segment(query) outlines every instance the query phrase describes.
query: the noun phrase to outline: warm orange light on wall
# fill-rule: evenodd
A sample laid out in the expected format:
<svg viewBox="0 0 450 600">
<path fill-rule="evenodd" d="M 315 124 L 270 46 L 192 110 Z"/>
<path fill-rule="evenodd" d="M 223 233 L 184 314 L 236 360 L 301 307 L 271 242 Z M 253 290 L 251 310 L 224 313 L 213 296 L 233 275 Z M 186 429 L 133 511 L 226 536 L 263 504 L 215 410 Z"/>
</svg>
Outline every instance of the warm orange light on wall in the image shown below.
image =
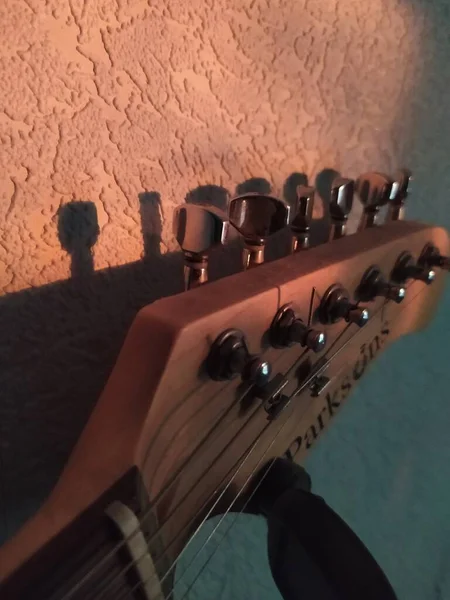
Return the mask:
<svg viewBox="0 0 450 600">
<path fill-rule="evenodd" d="M 394 123 L 407 111 L 420 48 L 411 7 L 395 2 L 388 9 L 386 1 L 332 0 L 255 3 L 246 8 L 239 0 L 223 0 L 210 7 L 200 0 L 185 3 L 170 1 L 151 9 L 144 1 L 111 12 L 95 2 L 83 10 L 56 1 L 48 6 L 37 2 L 9 9 L 6 2 L 1 17 L 3 36 L 1 67 L 7 85 L 0 86 L 1 174 L 0 224 L 3 232 L 0 247 L 0 290 L 8 292 L 68 277 L 71 262 L 57 236 L 58 207 L 74 199 L 95 202 L 101 232 L 95 248 L 95 269 L 138 260 L 143 250 L 139 193 L 157 193 L 161 200 L 161 252 L 175 248 L 170 227 L 172 209 L 193 189 L 206 184 L 222 185 L 233 194 L 237 184 L 250 177 L 264 177 L 272 184 L 274 193 L 281 193 L 284 181 L 293 172 L 306 172 L 311 178 L 323 167 L 339 168 L 350 176 L 368 168 L 388 168 L 395 157 Z"/>
</svg>

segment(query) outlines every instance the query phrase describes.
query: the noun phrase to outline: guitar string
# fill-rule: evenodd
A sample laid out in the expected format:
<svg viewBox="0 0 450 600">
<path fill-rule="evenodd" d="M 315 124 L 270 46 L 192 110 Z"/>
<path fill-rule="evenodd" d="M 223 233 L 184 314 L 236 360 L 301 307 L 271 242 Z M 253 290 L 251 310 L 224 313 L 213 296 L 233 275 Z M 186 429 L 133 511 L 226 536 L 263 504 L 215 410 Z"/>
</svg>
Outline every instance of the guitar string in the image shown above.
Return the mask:
<svg viewBox="0 0 450 600">
<path fill-rule="evenodd" d="M 251 501 L 262 483 L 263 479 L 259 481 L 245 502 L 243 506 L 241 511 L 237 512 L 231 522 L 228 526 L 212 552 L 201 568 L 196 575 L 194 579 L 187 589 L 183 596 L 178 600 L 183 600 L 192 589 L 205 570 L 208 566 L 213 557 L 225 539 L 227 535 L 235 525 L 239 516 L 244 512 L 248 505 Z M 174 587 L 171 591 L 165 600 L 169 600 L 173 596 L 174 592 Z"/>
<path fill-rule="evenodd" d="M 223 484 L 226 484 L 201 524 L 198 528 L 199 529 L 212 512 L 226 492 L 240 468 L 239 462 L 244 463 L 254 449 L 250 447 L 247 451 L 243 453 L 222 479 L 216 486 L 216 491 L 205 501 L 198 511 L 175 535 L 172 539 L 168 541 L 162 551 L 163 553 L 154 563 L 155 567 L 164 557 L 164 553 L 173 545 L 186 529 L 190 527 L 210 504 L 217 492 Z M 209 468 L 208 466 L 205 471 L 185 494 L 167 517 L 165 521 L 146 543 L 148 547 L 158 534 L 159 535 L 164 527 L 180 505 L 207 473 L 212 466 L 222 457 L 227 450 L 228 446 L 233 442 L 260 412 L 258 406 L 244 424 L 222 450 Z M 121 571 L 114 576 L 100 592 L 100 597 L 102 597 L 116 581 L 128 571 L 144 557 L 146 553 L 145 552 L 131 562 Z M 288 373 L 307 355 L 308 349 L 300 354 L 292 366 L 288 369 Z M 339 334 L 330 349 L 335 345 L 346 331 L 346 326 Z M 238 464 L 239 465 L 234 474 L 229 477 Z M 188 545 L 196 534 L 195 532 L 188 542 Z M 264 434 L 264 430 L 260 432 L 260 436 Z M 255 444 L 259 441 L 259 437 L 255 442 Z M 144 516 L 141 522 L 145 520 Z"/>
<path fill-rule="evenodd" d="M 203 525 L 213 512 L 215 508 L 225 494 L 228 488 L 252 452 L 270 424 L 269 422 L 249 448 L 232 467 L 216 488 L 220 488 L 223 482 L 227 481 L 230 471 L 237 468 L 227 484 L 206 514 L 197 528 L 184 547 L 177 559 L 179 561 L 181 553 L 185 552 Z M 166 552 L 167 550 L 189 526 L 193 522 L 197 521 L 198 515 L 202 514 L 204 507 L 208 506 L 213 499 L 215 493 L 214 491 L 194 516 L 177 533 L 174 538 L 168 542 L 162 552 Z M 114 579 L 116 580 L 141 560 L 146 555 L 146 551 L 127 565 L 122 571 L 117 574 Z M 348 330 L 351 324 L 348 324 L 338 335 L 328 350 L 329 353 Z M 304 350 L 287 371 L 288 374 L 304 357 L 308 353 Z M 241 429 L 241 432 L 247 424 L 260 412 L 257 408 Z M 164 575 L 160 583 L 162 583 L 175 565 L 172 565 Z M 164 554 L 154 562 L 155 567 L 164 556 Z M 236 468 L 236 464 L 242 461 L 240 465 Z M 228 449 L 224 448 L 221 455 Z M 164 527 L 165 522 L 160 529 Z M 150 540 L 147 545 L 151 544 Z"/>
<path fill-rule="evenodd" d="M 344 328 L 344 329 L 338 337 L 338 338 L 342 337 L 343 333 L 344 335 L 347 328 Z M 335 343 L 339 340 L 337 339 L 336 338 Z M 315 376 L 318 374 L 316 373 L 313 375 Z M 166 548 L 164 551 L 165 551 L 168 549 Z M 328 364 L 328 360 L 327 363 L 325 364 Z M 205 518 L 208 518 L 208 514 L 207 517 Z M 195 537 L 195 533 L 194 536 L 192 537 Z M 352 339 L 348 340 L 351 341 L 351 340 Z M 139 560 L 139 559 L 140 558 L 136 559 Z M 324 368 L 323 366 L 322 368 Z M 329 350 L 330 352 L 330 349 Z M 191 539 L 192 541 L 192 538 Z"/>
<path fill-rule="evenodd" d="M 177 580 L 177 585 L 186 574 L 192 564 L 206 546 L 213 538 L 224 520 L 229 513 L 232 507 L 243 492 L 260 467 L 265 457 L 272 447 L 283 430 L 289 423 L 289 418 L 287 418 L 274 436 L 240 489 L 218 521 L 213 530 L 189 562 L 181 575 Z M 326 363 L 321 365 L 318 370 L 314 371 L 290 396 L 291 400 L 302 391 L 305 390 L 318 374 L 327 368 L 336 355 L 362 331 L 360 329 L 336 351 L 334 355 L 327 360 Z M 268 468 L 261 477 L 257 485 L 235 518 L 236 519 L 243 512 L 250 501 L 263 482 L 272 467 L 274 460 L 272 460 Z M 180 560 L 183 553 L 198 532 L 198 529 L 195 534 L 190 539 L 180 554 L 163 576 L 160 582 L 163 583 L 169 572 L 172 571 Z M 210 556 L 202 569 L 197 574 L 189 589 L 193 586 L 195 582 L 203 571 L 220 545 L 231 526 L 230 526 L 222 537 L 211 556 Z M 144 587 L 151 580 L 149 579 L 142 582 L 138 582 L 130 591 L 131 594 L 140 587 Z M 311 404 L 309 403 L 298 418 L 297 422 L 301 421 L 305 413 Z M 347 325 L 338 337 L 341 337 L 343 333 L 349 329 L 350 325 Z M 174 587 L 169 594 L 164 600 L 168 600 L 174 592 Z M 256 446 L 260 439 L 260 434 L 253 445 Z M 200 527 L 205 523 L 209 516 L 202 520 Z M 123 596 L 122 594 L 117 600 L 122 600 Z"/>
<path fill-rule="evenodd" d="M 236 513 L 220 539 L 211 553 L 196 575 L 184 594 L 177 600 L 183 600 L 192 589 L 205 570 L 227 535 L 235 525 L 240 515 L 245 512 L 245 510 L 255 495 L 265 479 L 265 475 L 263 475 L 247 498 L 241 510 Z M 174 593 L 174 586 L 168 596 L 163 600 L 169 600 Z M 275 459 L 272 460 L 267 470 L 271 469 Z M 186 574 L 187 568 L 181 576 L 181 578 Z M 228 509 L 226 516 L 230 512 Z M 192 564 L 192 560 L 188 567 Z"/>
<path fill-rule="evenodd" d="M 218 527 L 229 512 L 231 508 L 235 503 L 244 491 L 252 476 L 253 476 L 254 470 L 252 473 L 246 480 L 242 487 L 237 493 L 223 515 L 221 515 L 218 526 L 216 526 L 207 539 L 198 551 L 196 551 L 194 555 L 181 575 L 180 579 L 182 579 L 191 565 L 216 532 Z M 175 569 L 178 563 L 190 544 L 198 534 L 201 528 L 209 517 L 211 513 L 209 514 L 198 527 L 193 537 L 189 539 L 187 544 L 183 548 L 176 560 L 169 568 L 163 576 L 159 583 L 163 584 L 172 571 Z M 258 436 L 240 467 L 236 472 L 234 476 L 236 476 L 241 468 L 257 445 L 261 437 Z M 174 591 L 174 586 L 171 591 L 165 600 L 168 600 L 172 595 Z M 270 425 L 270 423 L 263 429 L 266 431 Z M 259 465 L 264 457 L 264 454 L 258 463 Z M 142 583 L 137 582 L 144 586 L 146 582 Z"/>
<path fill-rule="evenodd" d="M 174 473 L 166 485 L 155 497 L 152 502 L 152 506 L 157 504 L 175 483 L 186 465 L 194 454 L 201 448 L 202 444 L 206 442 L 209 436 L 227 415 L 229 411 L 233 408 L 236 403 L 233 403 L 231 406 L 226 408 L 218 418 L 207 434 L 194 448 L 191 453 Z M 170 419 L 176 411 L 187 402 L 190 398 L 198 393 L 206 383 L 204 382 L 191 392 L 178 403 L 175 410 L 171 412 L 163 422 L 158 430 L 158 434 L 151 441 L 144 454 L 143 465 L 147 464 L 151 450 L 156 441 L 161 430 L 170 423 Z M 195 419 L 198 414 L 208 403 L 212 401 L 226 389 L 232 383 L 228 380 L 211 398 L 197 410 L 194 414 L 190 416 L 190 420 Z M 236 402 L 241 401 L 240 397 Z"/>
<path fill-rule="evenodd" d="M 247 386 L 243 390 L 241 394 L 228 408 L 224 410 L 222 415 L 215 424 L 212 429 L 213 430 L 217 427 L 222 424 L 222 420 L 226 418 L 231 411 L 237 406 L 241 404 L 244 399 L 249 392 L 251 388 Z M 173 478 L 174 479 L 181 475 L 185 466 L 201 448 L 211 434 L 213 432 L 210 430 L 207 435 L 194 449 L 184 463 L 177 470 Z M 152 503 L 152 508 L 161 501 L 160 496 L 164 495 L 168 491 L 167 486 L 156 496 Z M 232 381 L 228 381 L 220 390 L 215 393 L 212 398 L 207 401 L 206 404 L 212 401 L 216 397 L 222 393 L 226 388 L 232 384 Z M 147 450 L 146 455 L 143 462 L 144 466 L 143 471 L 145 467 L 149 458 L 149 450 Z M 274 367 L 280 362 L 283 357 L 279 356 L 274 363 Z M 308 350 L 307 350 L 302 354 L 301 358 L 303 358 L 303 354 L 307 354 Z M 261 355 L 263 356 L 267 350 L 266 348 Z M 173 485 L 176 481 L 172 481 L 169 485 Z M 148 447 L 151 448 L 152 444 Z M 192 395 L 191 393 L 188 397 Z"/>
<path fill-rule="evenodd" d="M 233 481 L 235 476 L 233 473 L 236 463 L 230 467 L 222 479 L 218 484 L 215 490 L 208 499 L 204 501 L 197 514 L 194 514 L 165 546 L 162 551 L 162 555 L 157 559 L 153 561 L 155 567 L 165 557 L 164 554 L 177 540 L 180 535 L 188 528 L 194 524 L 198 517 L 209 505 L 217 491 L 222 485 L 226 484 L 224 489 L 220 493 L 215 501 L 213 506 L 208 512 L 208 516 L 221 499 Z M 191 487 L 188 491 L 172 510 L 160 527 L 146 542 L 148 547 L 156 537 L 160 534 L 165 525 L 169 523 L 170 517 L 174 515 L 177 509 L 202 480 L 208 472 L 211 467 L 207 467 L 203 473 Z M 113 579 L 109 581 L 107 587 L 101 591 L 100 598 L 108 591 L 110 587 L 144 557 L 147 553 L 145 550 L 141 555 L 136 558 L 115 575 Z M 232 443 L 243 431 L 253 418 L 256 411 L 254 411 L 244 424 L 225 447 L 221 451 L 212 464 L 212 466 L 226 453 L 228 445 Z M 247 449 L 241 456 L 237 462 L 242 461 L 249 449 Z"/>
<path fill-rule="evenodd" d="M 120 549 L 124 548 L 131 537 L 137 533 L 144 521 L 150 517 L 157 506 L 183 473 L 184 469 L 194 456 L 208 440 L 217 428 L 221 425 L 222 421 L 236 406 L 240 404 L 249 390 L 245 390 L 224 412 L 205 436 L 186 459 L 175 472 L 172 477 L 141 517 L 139 524 L 130 534 L 111 549 L 96 565 L 74 584 L 62 598 L 61 600 L 68 600 L 99 571 L 107 562 L 111 558 L 115 556 Z M 222 393 L 225 389 L 233 384 L 233 381 L 228 381 L 220 390 L 215 392 L 213 396 L 207 401 L 208 403 Z M 185 401 L 201 389 L 201 385 L 185 397 Z M 164 522 L 152 536 L 152 540 L 157 536 L 164 525 Z M 275 365 L 284 357 L 280 356 L 274 363 Z M 58 595 L 56 591 L 49 600 Z M 178 508 L 180 503 L 174 507 L 173 512 Z"/>
<path fill-rule="evenodd" d="M 263 475 L 245 501 L 240 511 L 236 513 L 232 521 L 228 526 L 218 543 L 189 586 L 187 590 L 179 600 L 183 600 L 187 594 L 201 575 L 224 540 L 227 534 L 235 523 L 237 519 L 245 510 L 264 481 L 266 475 Z M 230 512 L 232 507 L 238 499 L 253 476 L 255 472 L 252 472 L 245 482 L 243 486 L 228 507 L 225 513 L 223 513 L 212 531 L 199 549 L 188 563 L 185 569 L 175 583 L 178 585 L 188 571 L 190 567 L 206 546 L 213 539 L 224 520 Z M 137 589 L 147 584 L 148 580 L 144 582 L 139 582 L 133 586 L 129 593 L 133 594 Z M 164 597 L 164 600 L 169 600 L 173 595 L 176 589 L 174 585 L 168 595 Z M 258 463 L 259 466 L 267 452 L 271 448 L 268 448 Z M 117 600 L 123 600 L 123 595 L 121 595 Z M 272 459 L 269 469 L 270 471 L 271 466 L 275 459 Z"/>
<path fill-rule="evenodd" d="M 322 360 L 318 361 L 319 369 L 313 369 L 309 377 L 291 394 L 291 399 L 305 389 L 314 379 L 319 374 L 328 367 L 332 360 L 350 343 L 359 335 L 361 330 L 358 330 L 355 334 L 348 339 L 324 364 Z M 237 498 L 247 486 L 248 481 L 246 481 L 241 489 L 224 514 L 214 530 L 194 557 L 178 580 L 179 582 L 193 561 L 212 537 L 231 508 L 231 506 L 235 503 Z M 249 480 L 253 477 L 263 459 L 276 440 L 284 426 L 288 424 L 287 419 L 259 460 L 257 465 L 250 475 Z M 181 558 L 181 553 L 174 562 L 160 581 L 163 582 L 168 572 L 174 569 Z M 333 344 L 333 346 L 338 342 L 338 338 L 341 338 L 348 330 L 351 325 L 347 325 L 343 330 Z M 309 407 L 311 403 L 308 406 L 299 417 L 299 422 L 303 417 L 304 413 Z M 200 526 L 201 527 L 210 515 L 206 515 Z M 190 538 L 189 543 L 193 540 L 197 532 Z M 261 436 L 258 436 L 255 445 L 257 444 Z M 339 373 L 345 368 L 345 364 L 340 370 Z M 143 583 L 139 582 L 140 585 L 145 585 L 146 582 Z M 187 548 L 188 543 L 184 548 L 183 551 Z M 269 468 L 264 477 L 268 474 Z M 331 348 L 329 348 L 328 353 L 330 352 Z M 378 310 L 374 316 L 379 312 Z"/>
<path fill-rule="evenodd" d="M 119 542 L 106 554 L 102 558 L 99 562 L 74 584 L 62 598 L 61 600 L 68 600 L 94 575 L 106 564 L 108 560 L 116 555 L 118 551 L 125 547 L 129 538 L 136 534 L 139 529 L 138 525 L 128 536 Z M 227 412 L 232 408 L 232 404 L 219 419 L 218 423 L 215 423 L 212 428 L 201 442 L 194 449 L 192 453 L 172 476 L 167 485 L 155 499 L 151 506 L 143 515 L 140 524 L 151 515 L 151 511 L 157 503 L 161 500 L 164 495 L 176 482 L 178 477 L 181 473 L 183 468 L 187 465 L 191 457 L 214 430 L 216 425 L 220 424 L 221 418 L 226 416 Z M 202 384 L 185 396 L 183 401 L 187 401 L 190 397 L 199 392 L 204 384 Z M 230 382 L 227 382 L 215 395 L 222 393 Z M 48 599 L 51 600 L 54 598 L 60 600 L 57 591 Z M 215 397 L 213 396 L 210 401 Z"/>
<path fill-rule="evenodd" d="M 276 440 L 276 439 L 288 422 L 287 419 L 271 442 L 256 466 L 224 513 L 219 521 L 183 572 L 177 583 L 183 578 L 192 563 L 213 537 L 236 501 L 258 469 L 261 462 Z M 318 375 L 329 366 L 330 362 L 349 344 L 355 340 L 355 338 L 365 329 L 359 329 L 355 334 L 348 339 L 320 368 L 296 389 L 290 396 L 291 400 L 297 395 L 301 393 L 311 382 Z M 268 475 L 273 465 L 274 461 L 273 459 L 268 468 L 264 473 L 250 496 L 222 537 L 219 543 L 202 568 L 197 574 L 194 580 L 188 590 L 191 589 L 195 582 L 203 571 L 222 542 L 227 533 L 238 517 L 243 512 L 261 484 Z M 172 570 L 179 561 L 182 553 L 180 554 L 160 581 L 163 582 L 168 572 Z M 426 290 L 422 290 L 415 295 L 399 312 L 403 312 L 409 304 Z M 372 318 L 383 312 L 388 302 L 384 302 L 382 306 L 372 315 Z M 132 588 L 131 593 L 140 586 L 145 586 L 149 581 L 139 582 Z M 164 600 L 169 600 L 175 590 L 172 590 Z M 338 376 L 344 370 L 346 365 L 344 365 L 334 377 Z M 298 420 L 299 422 L 303 417 L 304 411 Z M 259 441 L 260 437 L 259 435 L 255 443 Z M 346 327 L 340 335 L 347 329 Z"/>
<path fill-rule="evenodd" d="M 96 567 L 89 572 L 81 579 L 74 586 L 64 597 L 63 595 L 63 600 L 66 600 L 72 596 L 81 586 L 85 584 L 94 573 L 101 565 L 97 563 Z M 173 480 L 169 484 L 169 486 L 175 481 L 177 476 L 179 476 L 186 465 L 191 459 L 193 455 L 197 452 L 198 448 L 207 440 L 211 431 L 210 431 L 204 439 L 188 458 L 185 462 L 180 468 L 178 473 L 175 476 Z M 108 554 L 105 559 L 107 559 L 115 554 L 121 547 L 125 546 L 130 537 L 131 537 L 137 532 L 135 531 L 130 533 L 128 537 L 123 540 L 113 549 Z M 154 509 L 156 504 L 162 500 L 162 497 L 167 490 L 166 487 L 161 494 L 161 497 L 157 498 L 143 517 L 141 523 L 149 516 Z M 333 346 L 336 342 L 342 335 L 346 331 L 348 327 L 346 327 L 339 335 L 337 339 L 334 342 Z M 294 366 L 299 362 L 299 357 L 289 370 L 290 372 Z M 213 429 L 222 422 L 220 418 L 213 428 Z M 164 522 L 160 527 L 155 535 L 159 533 L 161 529 L 164 525 Z M 317 376 L 317 373 L 314 373 L 308 380 L 313 378 Z M 255 414 L 260 411 L 256 410 L 253 414 Z M 102 563 L 107 562 L 103 560 L 99 562 Z M 328 365 L 328 361 L 325 364 L 326 367 Z M 379 310 L 374 314 L 378 314 Z M 228 411 L 226 410 L 225 417 Z M 223 389 L 228 386 L 225 385 Z M 320 369 L 323 370 L 324 366 Z M 347 341 L 351 341 L 352 337 L 351 339 Z M 236 404 L 234 402 L 233 406 Z"/>
<path fill-rule="evenodd" d="M 185 552 L 188 546 L 193 540 L 200 529 L 204 523 L 209 517 L 212 512 L 220 499 L 226 491 L 225 489 L 208 513 L 204 518 L 194 534 L 189 540 L 178 557 L 176 562 L 174 562 L 168 570 L 163 576 L 161 583 L 165 580 L 168 574 L 175 568 L 176 564 L 180 558 L 182 553 Z M 144 552 L 141 556 L 135 559 L 123 569 L 120 573 L 115 576 L 115 580 L 126 571 L 130 569 L 142 559 L 145 554 Z M 333 343 L 328 350 L 328 354 L 332 349 L 340 340 L 345 334 L 348 330 L 351 325 L 352 324 L 348 324 L 339 334 L 336 338 Z M 252 446 L 247 455 L 232 477 L 233 480 L 239 471 L 250 455 L 254 448 Z M 288 369 L 288 373 L 302 360 L 305 355 L 304 351 L 294 362 L 292 366 Z M 318 375 L 316 370 L 311 377 L 304 383 L 305 387 L 307 386 L 309 381 L 314 379 Z M 178 532 L 178 535 L 165 547 L 163 551 L 164 553 L 167 549 L 176 539 L 182 532 Z M 253 445 L 256 446 L 260 438 L 264 434 L 264 429 L 259 435 Z M 325 369 L 328 363 L 324 364 L 326 365 L 322 365 L 321 369 Z M 196 520 L 198 515 L 194 515 L 193 520 Z M 207 504 L 212 500 L 209 498 L 206 503 Z M 160 529 L 165 525 L 163 524 Z M 104 591 L 103 589 L 102 593 L 103 595 Z M 186 525 L 189 526 L 189 523 Z M 334 356 L 330 358 L 334 358 Z M 201 509 L 199 512 L 201 513 Z"/>
<path fill-rule="evenodd" d="M 273 458 L 268 468 L 264 473 L 244 504 L 242 508 L 236 515 L 225 531 L 218 543 L 198 572 L 186 591 L 179 600 L 183 600 L 193 587 L 210 562 L 228 533 L 235 524 L 240 514 L 242 514 L 272 468 L 275 461 Z M 177 583 L 181 580 L 196 557 L 212 538 L 215 531 L 217 531 L 221 523 L 230 510 L 235 501 L 233 501 L 225 514 L 216 526 L 188 566 L 177 581 Z M 426 291 L 426 288 L 415 294 L 399 312 L 403 312 L 409 304 Z M 386 300 L 373 316 L 380 314 L 383 316 L 386 306 L 390 303 Z M 354 339 L 359 332 L 357 332 L 343 345 L 344 347 Z M 334 378 L 338 377 L 347 365 L 343 365 Z M 171 591 L 165 600 L 168 600 L 174 594 L 174 587 Z M 330 358 L 334 358 L 342 348 L 341 348 Z M 297 422 L 301 420 L 301 416 Z M 411 285 L 406 287 L 411 287 Z"/>
<path fill-rule="evenodd" d="M 221 499 L 247 459 L 251 454 L 270 424 L 269 422 L 249 448 L 232 467 L 216 488 L 220 488 L 223 482 L 227 481 L 229 474 L 236 466 L 239 461 L 242 461 L 231 477 L 226 486 L 202 520 L 202 521 L 184 547 L 177 559 L 178 561 L 181 555 L 187 548 L 206 521 L 211 515 Z M 215 491 L 204 503 L 197 513 L 177 533 L 173 539 L 168 542 L 163 550 L 164 553 L 189 526 L 193 522 L 197 520 L 199 514 L 202 514 L 204 507 L 208 506 L 213 499 Z M 146 551 L 140 556 L 136 558 L 131 562 L 119 573 L 115 577 L 116 580 L 127 571 L 128 571 L 146 555 Z M 332 349 L 349 329 L 352 324 L 348 324 L 338 335 L 328 350 L 329 353 Z M 303 352 L 294 362 L 288 370 L 287 375 L 305 356 L 307 352 Z M 241 432 L 247 424 L 251 421 L 259 411 L 257 408 L 241 429 Z M 162 584 L 169 572 L 176 566 L 172 565 L 164 575 L 161 582 Z M 155 567 L 164 556 L 164 554 L 154 562 Z M 220 455 L 227 451 L 225 447 Z M 160 526 L 162 530 L 165 523 Z M 151 544 L 150 540 L 147 545 Z"/>
<path fill-rule="evenodd" d="M 204 509 L 208 506 L 214 498 L 214 496 L 224 483 L 228 482 L 214 503 L 205 520 L 209 517 L 213 510 L 225 493 L 235 476 L 234 473 L 228 481 L 230 474 L 236 466 L 243 458 L 247 451 L 251 453 L 248 449 L 240 457 L 238 461 L 230 468 L 220 482 L 216 486 L 216 491 L 212 493 L 210 497 L 206 500 L 198 511 L 176 534 L 166 545 L 162 552 L 166 552 L 184 531 L 197 520 L 199 514 L 202 514 Z M 170 517 L 175 513 L 177 509 L 201 480 L 209 470 L 224 454 L 227 450 L 229 445 L 236 439 L 260 411 L 258 406 L 238 431 L 222 450 L 214 460 L 211 466 L 206 468 L 205 472 L 197 480 L 169 514 L 159 528 L 146 542 L 148 547 L 160 533 L 164 527 L 169 521 Z M 102 596 L 112 584 L 128 571 L 146 555 L 146 551 L 140 556 L 135 558 L 133 562 L 129 563 L 123 570 L 114 576 L 114 581 L 110 581 L 106 589 L 100 591 Z M 288 370 L 288 374 L 296 364 L 305 357 L 308 351 L 304 351 L 296 360 L 292 366 Z M 164 558 L 164 554 L 154 561 L 155 566 Z M 335 339 L 335 343 L 341 336 L 345 332 L 346 328 Z M 146 518 L 145 516 L 142 518 L 141 525 Z M 241 398 L 239 398 L 238 403 L 241 402 Z M 235 402 L 232 407 L 237 406 Z M 264 429 L 260 434 L 261 436 L 264 432 Z M 132 532 L 129 537 L 133 536 Z M 189 543 L 192 538 L 190 538 Z"/>
<path fill-rule="evenodd" d="M 196 552 L 177 581 L 177 584 L 183 578 L 191 565 L 204 548 L 212 539 L 223 521 L 229 513 L 232 507 L 243 492 L 259 468 L 267 453 L 273 445 L 281 432 L 288 423 L 288 418 L 278 430 L 268 446 L 258 461 L 255 468 L 252 471 L 225 511 L 221 516 L 217 524 L 202 545 Z M 199 527 L 184 548 L 177 558 L 160 580 L 161 585 L 168 575 L 176 566 L 185 550 L 192 541 L 199 530 L 205 523 L 209 516 L 208 514 L 202 521 Z M 244 510 L 248 503 L 264 480 L 266 475 L 264 473 L 254 490 L 238 515 Z M 144 587 L 151 579 L 148 579 L 143 582 L 138 582 L 132 589 L 127 591 L 127 593 L 132 593 L 140 587 Z M 252 451 L 256 446 L 261 438 L 260 434 L 252 445 Z M 168 600 L 174 592 L 173 588 L 167 597 L 166 595 L 164 600 Z M 122 600 L 123 596 L 122 594 L 117 600 Z M 264 429 L 265 432 L 270 423 Z"/>
</svg>

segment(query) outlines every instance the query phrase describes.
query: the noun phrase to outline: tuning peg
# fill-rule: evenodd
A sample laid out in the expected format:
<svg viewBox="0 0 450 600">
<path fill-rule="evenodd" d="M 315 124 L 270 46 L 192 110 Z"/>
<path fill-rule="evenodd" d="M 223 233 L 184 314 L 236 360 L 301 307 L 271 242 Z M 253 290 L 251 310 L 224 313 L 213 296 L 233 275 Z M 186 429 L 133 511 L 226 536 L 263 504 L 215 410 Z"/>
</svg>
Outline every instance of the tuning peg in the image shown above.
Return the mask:
<svg viewBox="0 0 450 600">
<path fill-rule="evenodd" d="M 355 189 L 364 207 L 364 211 L 359 228 L 361 230 L 376 225 L 376 218 L 381 207 L 387 204 L 391 195 L 393 183 L 391 179 L 385 175 L 374 172 L 370 172 L 360 176 L 356 181 Z"/>
<path fill-rule="evenodd" d="M 404 204 L 409 192 L 409 186 L 412 179 L 412 173 L 407 169 L 400 169 L 395 174 L 389 199 L 389 209 L 387 217 L 387 221 L 394 221 L 404 219 Z"/>
<path fill-rule="evenodd" d="M 416 263 L 412 255 L 408 252 L 404 252 L 399 257 L 395 264 L 391 274 L 391 279 L 398 283 L 405 283 L 410 279 L 419 280 L 429 285 L 435 280 L 435 271 L 427 265 Z"/>
<path fill-rule="evenodd" d="M 228 232 L 229 224 L 226 214 L 213 206 L 190 204 L 185 204 L 177 208 L 174 213 L 173 228 L 174 235 L 184 254 L 185 262 L 185 290 L 205 283 L 208 279 L 208 254 L 213 246 L 225 243 Z"/>
<path fill-rule="evenodd" d="M 289 217 L 289 207 L 284 201 L 267 195 L 256 193 L 247 193 L 231 200 L 229 207 L 229 216 L 231 224 L 244 236 L 245 247 L 243 259 L 244 268 L 252 267 L 264 263 L 264 251 L 266 238 L 285 227 Z"/>
<path fill-rule="evenodd" d="M 385 280 L 380 270 L 376 267 L 370 267 L 363 276 L 357 290 L 357 295 L 360 300 L 364 302 L 372 301 L 377 297 L 383 297 L 399 304 L 404 300 L 406 293 L 406 289 L 402 286 L 395 285 Z"/>
<path fill-rule="evenodd" d="M 288 306 L 284 306 L 278 312 L 270 328 L 269 334 L 271 345 L 277 348 L 281 348 L 291 346 L 296 343 L 311 350 L 316 353 L 320 352 L 324 349 L 327 339 L 325 332 L 310 327 L 301 319 L 296 315 L 293 309 Z"/>
<path fill-rule="evenodd" d="M 290 226 L 292 234 L 291 243 L 291 249 L 292 253 L 302 250 L 308 249 L 310 245 L 310 225 L 312 218 L 315 195 L 315 188 L 301 185 L 296 188 L 296 200 L 290 208 L 291 220 Z"/>
<path fill-rule="evenodd" d="M 418 264 L 423 265 L 429 267 L 437 267 L 450 272 L 450 257 L 443 256 L 436 247 L 431 244 L 427 244 L 421 254 L 419 258 Z"/>
<path fill-rule="evenodd" d="M 234 379 L 236 376 L 240 375 L 243 381 L 262 387 L 268 382 L 271 374 L 271 367 L 268 361 L 257 355 L 253 355 L 249 352 L 245 336 L 241 331 L 234 329 L 230 329 L 223 332 L 215 341 L 212 346 L 206 361 L 206 369 L 209 375 L 212 379 L 217 381 Z"/>
<path fill-rule="evenodd" d="M 353 179 L 338 177 L 333 181 L 331 189 L 330 206 L 331 226 L 329 239 L 331 241 L 345 236 L 347 220 L 352 208 L 353 203 L 354 189 L 355 185 Z"/>
<path fill-rule="evenodd" d="M 366 307 L 361 307 L 351 301 L 349 292 L 344 288 L 338 284 L 334 284 L 326 291 L 319 306 L 318 313 L 319 321 L 323 324 L 333 324 L 343 319 L 347 322 L 356 324 L 359 327 L 363 327 L 369 320 L 370 314 Z"/>
</svg>

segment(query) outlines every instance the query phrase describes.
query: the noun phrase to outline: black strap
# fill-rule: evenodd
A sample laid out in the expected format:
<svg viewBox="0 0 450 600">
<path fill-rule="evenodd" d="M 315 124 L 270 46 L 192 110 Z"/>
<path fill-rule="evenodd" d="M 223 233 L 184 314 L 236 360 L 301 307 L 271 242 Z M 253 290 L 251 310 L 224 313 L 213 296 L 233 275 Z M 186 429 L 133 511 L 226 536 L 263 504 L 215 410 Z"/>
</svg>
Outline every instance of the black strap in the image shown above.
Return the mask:
<svg viewBox="0 0 450 600">
<path fill-rule="evenodd" d="M 274 579 L 285 600 L 398 600 L 388 580 L 375 560 L 361 541 L 345 522 L 319 497 L 305 490 L 291 487 L 283 492 L 275 501 L 267 512 L 268 530 L 269 559 Z"/>
</svg>

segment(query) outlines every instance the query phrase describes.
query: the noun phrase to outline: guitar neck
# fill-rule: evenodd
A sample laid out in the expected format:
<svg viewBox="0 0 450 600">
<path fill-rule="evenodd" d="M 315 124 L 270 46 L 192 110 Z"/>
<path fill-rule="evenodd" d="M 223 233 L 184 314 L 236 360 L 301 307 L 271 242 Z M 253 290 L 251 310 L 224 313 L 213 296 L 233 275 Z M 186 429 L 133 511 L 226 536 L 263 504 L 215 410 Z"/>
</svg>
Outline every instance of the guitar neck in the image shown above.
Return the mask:
<svg viewBox="0 0 450 600">
<path fill-rule="evenodd" d="M 1 586 L 2 600 L 83 600 L 103 598 L 113 598 L 119 600 L 158 598 L 162 591 L 157 584 L 156 591 L 151 593 L 160 574 L 167 572 L 168 565 L 155 532 L 157 524 L 152 513 L 147 514 L 142 508 L 145 504 L 136 492 L 141 489 L 138 472 L 134 470 L 126 474 L 123 479 L 106 492 L 92 505 L 49 541 L 34 555 L 9 576 Z M 171 588 L 172 582 L 168 576 L 164 590 L 166 596 Z M 148 556 L 142 557 L 142 544 L 148 547 Z M 153 565 L 156 577 L 151 578 Z"/>
</svg>

